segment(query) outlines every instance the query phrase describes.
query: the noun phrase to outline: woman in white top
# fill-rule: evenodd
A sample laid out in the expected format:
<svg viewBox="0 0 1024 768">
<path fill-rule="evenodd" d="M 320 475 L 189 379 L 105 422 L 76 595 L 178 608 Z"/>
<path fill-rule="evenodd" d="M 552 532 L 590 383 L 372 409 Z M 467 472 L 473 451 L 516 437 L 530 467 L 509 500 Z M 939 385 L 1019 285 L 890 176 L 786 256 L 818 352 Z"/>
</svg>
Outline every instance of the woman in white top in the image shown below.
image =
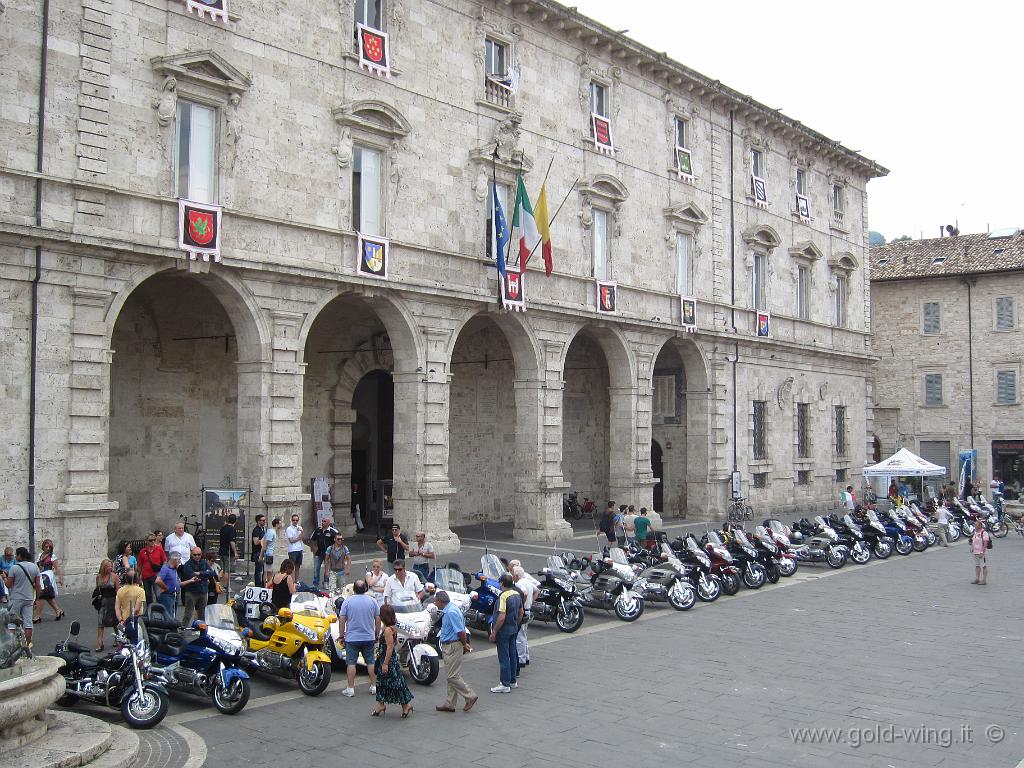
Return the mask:
<svg viewBox="0 0 1024 768">
<path fill-rule="evenodd" d="M 384 591 L 388 577 L 382 568 L 382 561 L 376 558 L 372 563 L 372 569 L 366 573 L 366 581 L 369 589 L 369 593 L 375 598 L 378 603 L 382 605 L 384 600 Z"/>
</svg>

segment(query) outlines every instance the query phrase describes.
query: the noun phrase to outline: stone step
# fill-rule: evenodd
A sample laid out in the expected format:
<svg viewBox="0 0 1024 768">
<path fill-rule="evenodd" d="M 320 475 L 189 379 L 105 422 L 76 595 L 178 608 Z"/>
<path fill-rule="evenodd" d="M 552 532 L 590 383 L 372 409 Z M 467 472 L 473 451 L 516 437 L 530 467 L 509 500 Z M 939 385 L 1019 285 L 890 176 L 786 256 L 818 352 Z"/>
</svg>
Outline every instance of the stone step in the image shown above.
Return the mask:
<svg viewBox="0 0 1024 768">
<path fill-rule="evenodd" d="M 128 729 L 117 725 L 112 725 L 87 715 L 65 711 L 48 712 L 51 721 L 46 734 L 34 742 L 7 753 L 4 760 L 5 768 L 100 768 L 132 768 L 135 764 L 139 749 L 139 736 Z"/>
</svg>

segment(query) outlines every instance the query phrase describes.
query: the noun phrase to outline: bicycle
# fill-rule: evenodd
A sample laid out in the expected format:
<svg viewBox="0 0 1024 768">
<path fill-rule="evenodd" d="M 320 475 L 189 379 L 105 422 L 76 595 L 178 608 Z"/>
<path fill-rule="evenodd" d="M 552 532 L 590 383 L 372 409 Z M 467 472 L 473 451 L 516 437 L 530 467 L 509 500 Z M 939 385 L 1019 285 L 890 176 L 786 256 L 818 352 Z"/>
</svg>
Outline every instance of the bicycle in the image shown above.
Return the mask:
<svg viewBox="0 0 1024 768">
<path fill-rule="evenodd" d="M 745 520 L 753 520 L 753 509 L 750 505 L 746 503 L 743 497 L 737 496 L 730 505 L 727 510 L 727 518 L 729 522 L 734 523 L 742 522 Z"/>
<path fill-rule="evenodd" d="M 193 515 L 182 514 L 178 517 L 184 524 L 185 531 L 192 534 L 197 546 L 205 551 L 206 536 L 207 538 L 206 530 L 199 519 Z"/>
</svg>

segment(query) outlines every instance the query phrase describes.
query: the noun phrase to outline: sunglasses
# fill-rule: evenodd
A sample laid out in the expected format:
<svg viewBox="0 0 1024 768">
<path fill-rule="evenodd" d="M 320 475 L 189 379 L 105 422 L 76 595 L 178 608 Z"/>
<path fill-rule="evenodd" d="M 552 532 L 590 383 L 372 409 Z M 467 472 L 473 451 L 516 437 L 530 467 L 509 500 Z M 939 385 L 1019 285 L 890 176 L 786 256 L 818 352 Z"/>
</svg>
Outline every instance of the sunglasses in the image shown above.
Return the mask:
<svg viewBox="0 0 1024 768">
<path fill-rule="evenodd" d="M 397 567 L 394 569 L 396 573 L 399 572 L 401 572 L 405 570 L 404 567 Z"/>
</svg>

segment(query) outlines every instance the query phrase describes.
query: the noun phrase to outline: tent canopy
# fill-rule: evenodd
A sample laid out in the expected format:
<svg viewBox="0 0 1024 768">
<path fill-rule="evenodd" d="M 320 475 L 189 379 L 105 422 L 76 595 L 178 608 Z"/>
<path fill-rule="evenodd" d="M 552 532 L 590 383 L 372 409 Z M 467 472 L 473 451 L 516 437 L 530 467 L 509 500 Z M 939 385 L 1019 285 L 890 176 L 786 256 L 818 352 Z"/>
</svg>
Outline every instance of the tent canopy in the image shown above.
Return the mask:
<svg viewBox="0 0 1024 768">
<path fill-rule="evenodd" d="M 863 473 L 865 477 L 894 476 L 910 476 L 921 477 L 946 475 L 946 469 L 942 466 L 933 464 L 921 458 L 904 447 L 892 456 L 875 465 L 865 467 Z"/>
</svg>

